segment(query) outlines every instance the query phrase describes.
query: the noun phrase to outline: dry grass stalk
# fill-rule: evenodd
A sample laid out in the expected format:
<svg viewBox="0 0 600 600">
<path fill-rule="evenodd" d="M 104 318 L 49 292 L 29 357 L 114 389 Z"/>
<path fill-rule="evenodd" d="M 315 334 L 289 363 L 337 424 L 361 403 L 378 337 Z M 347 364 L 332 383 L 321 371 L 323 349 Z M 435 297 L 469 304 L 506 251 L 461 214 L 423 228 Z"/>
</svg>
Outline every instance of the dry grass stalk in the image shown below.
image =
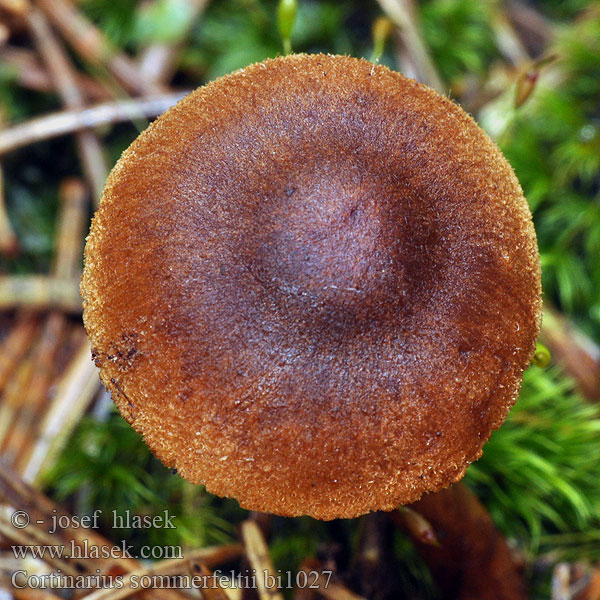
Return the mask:
<svg viewBox="0 0 600 600">
<path fill-rule="evenodd" d="M 10 30 L 8 26 L 4 23 L 0 22 L 0 46 L 4 46 L 8 41 L 10 37 Z"/>
<path fill-rule="evenodd" d="M 4 177 L 2 168 L 0 165 L 0 252 L 6 256 L 10 256 L 15 255 L 18 251 L 19 244 L 7 213 L 5 201 L 4 184 Z"/>
<path fill-rule="evenodd" d="M 12 46 L 7 46 L 0 49 L 0 62 L 7 67 L 15 74 L 18 84 L 23 87 L 38 91 L 48 92 L 53 88 L 51 79 L 39 62 L 34 52 L 28 49 Z"/>
<path fill-rule="evenodd" d="M 161 114 L 190 92 L 180 91 L 133 99 L 102 103 L 88 108 L 73 110 L 66 110 L 30 120 L 7 129 L 0 130 L 0 155 L 34 143 L 62 135 L 70 134 L 76 131 L 97 126 L 133 120 L 140 118 L 150 118 Z"/>
<path fill-rule="evenodd" d="M 70 548 L 71 541 L 80 546 L 85 539 L 91 544 L 101 547 L 106 546 L 113 548 L 113 544 L 98 534 L 94 530 L 83 528 L 75 528 L 68 526 L 57 528 L 56 532 L 51 537 L 47 530 L 52 530 L 53 518 L 64 518 L 64 525 L 72 523 L 69 514 L 43 494 L 25 483 L 16 473 L 0 462 L 0 503 L 23 510 L 27 513 L 30 519 L 30 523 L 25 529 L 16 529 L 10 524 L 8 529 L 2 533 L 6 538 L 17 544 L 26 545 L 30 543 L 45 543 L 55 545 L 62 544 Z M 140 568 L 140 563 L 134 559 L 122 557 L 108 559 L 98 558 L 89 558 L 81 563 L 81 573 L 93 573 L 98 567 L 103 571 L 107 571 L 112 567 L 119 567 L 126 572 Z M 65 557 L 60 568 L 64 567 L 67 572 L 75 567 L 68 564 L 71 559 Z"/>
<path fill-rule="evenodd" d="M 271 575 L 275 576 L 275 571 L 269 553 L 268 547 L 256 522 L 252 520 L 245 520 L 241 526 L 241 532 L 248 559 L 252 568 L 257 574 L 256 580 L 257 584 L 259 598 L 262 600 L 283 600 L 283 594 L 267 587 L 266 586 L 266 575 Z"/>
<path fill-rule="evenodd" d="M 554 36 L 553 26 L 551 22 L 533 7 L 516 0 L 512 0 L 506 4 L 505 8 L 507 16 L 517 31 L 521 32 L 523 40 L 534 46 L 533 50 L 539 53 L 551 40 Z"/>
<path fill-rule="evenodd" d="M 305 580 L 298 578 L 297 583 L 301 580 L 303 585 L 295 587 L 293 596 L 295 600 L 312 600 L 317 597 L 321 597 L 332 600 L 365 600 L 364 597 L 356 594 L 350 590 L 343 584 L 332 579 L 329 573 L 323 573 L 323 565 L 321 561 L 311 558 L 307 558 L 303 562 L 298 572 L 305 574 Z"/>
<path fill-rule="evenodd" d="M 350 571 L 356 575 L 351 579 L 353 588 L 368 598 L 389 598 L 394 596 L 398 591 L 396 587 L 395 566 L 393 562 L 394 531 L 390 526 L 388 513 L 378 512 L 372 512 L 361 517 L 359 522 L 357 550 L 352 560 Z"/>
<path fill-rule="evenodd" d="M 209 547 L 189 552 L 187 556 L 181 559 L 169 559 L 156 563 L 149 568 L 135 571 L 123 578 L 123 587 L 119 589 L 109 589 L 99 590 L 87 596 L 85 600 L 120 600 L 136 593 L 136 590 L 131 588 L 131 581 L 132 577 L 140 578 L 144 576 L 148 577 L 161 576 L 174 576 L 189 572 L 200 574 L 192 565 L 202 563 L 206 568 L 215 566 L 235 559 L 242 555 L 244 549 L 238 544 Z"/>
<path fill-rule="evenodd" d="M 75 4 L 62 0 L 38 0 L 38 4 L 50 20 L 76 52 L 86 61 L 96 66 L 105 67 L 129 92 L 139 94 L 158 93 L 163 91 L 162 87 L 143 77 L 134 61 L 124 54 L 119 52 L 112 46 L 103 33 L 80 12 Z"/>
<path fill-rule="evenodd" d="M 0 447 L 5 458 L 19 470 L 25 467 L 32 450 L 31 444 L 36 440 L 39 426 L 43 419 L 48 397 L 48 390 L 54 378 L 56 369 L 56 356 L 62 344 L 67 325 L 67 319 L 61 312 L 55 311 L 48 316 L 40 337 L 31 355 L 20 368 L 19 375 L 9 386 L 0 410 L 0 414 L 11 417 L 12 428 L 0 431 Z M 61 207 L 59 212 L 57 241 L 52 273 L 57 279 L 74 280 L 80 265 L 85 223 L 87 219 L 85 212 L 86 191 L 82 181 L 72 179 L 63 183 L 60 193 Z"/>
<path fill-rule="evenodd" d="M 2 401 L 0 404 L 0 443 L 2 443 L 10 431 L 14 419 L 19 409 L 20 397 L 20 391 L 25 388 L 31 376 L 33 369 L 31 357 L 27 355 L 18 365 L 16 369 L 7 383 L 6 389 L 2 395 Z"/>
<path fill-rule="evenodd" d="M 181 48 L 182 43 L 187 37 L 195 24 L 206 8 L 210 0 L 189 0 L 187 5 L 188 15 L 187 25 L 182 32 L 182 38 L 175 43 L 167 44 L 156 43 L 145 49 L 139 61 L 139 67 L 142 77 L 159 85 L 163 85 L 169 82 L 173 76 L 177 65 L 177 61 Z"/>
<path fill-rule="evenodd" d="M 505 58 L 514 65 L 519 65 L 530 61 L 531 58 L 526 48 L 512 24 L 503 11 L 496 9 L 491 23 L 498 48 Z"/>
<path fill-rule="evenodd" d="M 61 597 L 44 590 L 29 588 L 19 589 L 15 588 L 11 588 L 11 594 L 15 600 L 62 600 Z"/>
<path fill-rule="evenodd" d="M 195 561 L 190 561 L 190 573 L 193 575 L 198 575 L 210 583 L 210 585 L 202 587 L 201 592 L 203 600 L 230 600 L 224 589 L 219 584 L 213 573 L 204 562 L 200 560 Z"/>
<path fill-rule="evenodd" d="M 25 483 L 16 473 L 0 462 L 0 503 L 7 506 L 6 510 L 0 510 L 0 534 L 14 545 L 41 545 L 63 546 L 69 550 L 73 545 L 80 548 L 91 547 L 114 549 L 115 545 L 92 529 L 71 527 L 73 521 L 70 515 L 40 492 Z M 84 574 L 95 575 L 99 574 L 141 572 L 141 563 L 136 559 L 119 555 L 118 547 L 110 558 L 90 556 L 84 559 L 70 558 L 67 551 L 63 557 L 50 561 L 50 556 L 46 556 L 47 562 L 66 574 L 80 575 Z M 144 597 L 153 600 L 181 600 L 187 597 L 174 590 L 145 590 Z M 31 523 L 24 529 L 15 529 L 9 519 L 12 512 L 11 506 L 27 512 Z M 51 536 L 48 532 L 52 527 L 54 518 L 62 518 L 64 527 L 59 527 Z M 227 546 L 222 546 L 221 555 L 227 556 Z"/>
<path fill-rule="evenodd" d="M 413 76 L 418 80 L 436 90 L 441 94 L 446 94 L 447 90 L 440 77 L 419 31 L 413 4 L 410 0 L 378 0 L 379 5 L 391 21 L 396 25 L 398 38 L 402 48 L 399 58 L 403 72 L 409 76 Z"/>
<path fill-rule="evenodd" d="M 0 8 L 13 16 L 22 17 L 24 16 L 29 8 L 29 0 L 0 0 Z"/>
<path fill-rule="evenodd" d="M 15 73 L 18 85 L 37 92 L 47 92 L 55 90 L 54 83 L 48 72 L 40 62 L 35 52 L 29 49 L 13 46 L 8 46 L 0 49 L 0 63 L 5 64 Z M 95 102 L 105 101 L 111 99 L 111 95 L 101 83 L 87 75 L 76 71 L 77 84 L 87 98 Z"/>
<path fill-rule="evenodd" d="M 2 443 L 10 432 L 13 421 L 18 413 L 20 401 L 20 391 L 26 387 L 32 373 L 33 369 L 31 358 L 27 357 L 22 360 L 8 382 L 5 390 L 2 396 L 2 401 L 0 405 L 0 443 Z"/>
<path fill-rule="evenodd" d="M 568 564 L 564 563 L 558 563 L 554 569 L 552 579 L 551 600 L 573 600 L 573 595 L 570 589 L 570 569 Z"/>
<path fill-rule="evenodd" d="M 582 394 L 591 401 L 600 401 L 600 348 L 595 342 L 580 331 L 566 318 L 562 316 L 553 308 L 546 303 L 544 307 L 544 315 L 541 336 L 543 343 L 547 345 L 552 354 L 553 360 L 563 366 L 567 374 L 574 378 Z"/>
<path fill-rule="evenodd" d="M 10 381 L 0 409 L 4 423 L 12 423 L 10 428 L 6 425 L 0 427 L 0 448 L 6 460 L 15 464 L 17 471 L 28 466 L 28 460 L 33 451 L 32 444 L 37 437 L 37 430 L 42 422 L 47 402 L 49 388 L 54 378 L 56 369 L 56 357 L 62 344 L 67 325 L 67 319 L 63 313 L 55 311 L 48 316 L 40 337 L 32 353 L 21 365 L 15 377 Z M 86 190 L 81 181 L 73 179 L 63 183 L 60 194 L 61 206 L 59 213 L 58 234 L 52 273 L 56 280 L 75 281 L 80 265 L 85 224 L 87 217 L 85 210 Z M 35 22 L 35 14 L 33 10 L 28 16 Z M 50 42 L 48 52 L 52 51 L 53 42 Z M 41 36 L 48 35 L 50 31 L 45 31 Z"/>
<path fill-rule="evenodd" d="M 0 391 L 3 391 L 9 378 L 14 372 L 16 368 L 29 349 L 32 342 L 38 331 L 39 323 L 39 317 L 33 313 L 25 311 L 19 314 L 13 327 L 0 346 Z"/>
<path fill-rule="evenodd" d="M 436 546 L 440 546 L 435 532 L 430 523 L 421 515 L 416 511 L 408 507 L 403 506 L 389 513 L 389 518 L 398 526 L 411 536 L 412 538 L 421 543 Z"/>
<path fill-rule="evenodd" d="M 88 194 L 85 186 L 79 178 L 67 178 L 62 182 L 59 192 L 59 201 L 60 205 L 58 218 L 54 258 L 51 270 L 52 275 L 59 279 L 75 279 L 80 273 L 86 227 L 88 225 L 87 200 Z"/>
<path fill-rule="evenodd" d="M 58 543 L 55 537 L 51 536 L 48 532 L 50 525 L 39 525 L 35 523 L 29 525 L 23 529 L 18 529 L 13 526 L 11 519 L 13 512 L 10 508 L 3 507 L 0 511 L 0 534 L 13 545 L 18 546 L 52 546 Z M 59 558 L 51 554 L 45 557 L 45 562 L 55 569 L 59 569 L 66 575 L 78 575 L 78 568 L 66 557 Z"/>
<path fill-rule="evenodd" d="M 54 308 L 73 314 L 80 314 L 82 310 L 81 299 L 79 293 L 79 278 L 63 280 L 44 275 L 0 276 L 0 310 L 6 310 L 14 308 L 32 308 L 43 310 Z"/>
<path fill-rule="evenodd" d="M 154 44 L 145 49 L 140 58 L 139 63 L 140 74 L 145 77 L 159 84 L 165 84 L 169 82 L 173 75 L 178 53 L 176 46 L 165 44 Z"/>
<path fill-rule="evenodd" d="M 68 440 L 73 430 L 98 390 L 100 383 L 96 368 L 90 358 L 90 351 L 89 342 L 85 339 L 64 373 L 59 379 L 54 396 L 51 400 L 44 418 L 40 426 L 39 433 L 33 445 L 23 453 L 19 460 L 18 467 L 25 481 L 32 482 L 36 481 L 40 476 L 54 461 Z"/>
<path fill-rule="evenodd" d="M 64 48 L 48 24 L 43 13 L 32 7 L 27 16 L 27 21 L 41 57 L 44 61 L 52 78 L 57 91 L 66 107 L 72 109 L 79 109 L 85 107 L 86 101 L 79 87 L 76 72 Z M 84 171 L 95 196 L 99 198 L 108 172 L 101 143 L 93 131 L 89 129 L 76 132 L 76 138 L 77 144 Z"/>
<path fill-rule="evenodd" d="M 35 425 L 42 419 L 48 395 L 48 390 L 55 375 L 55 358 L 64 336 L 67 324 L 65 316 L 59 312 L 53 312 L 46 320 L 40 337 L 36 344 L 31 357 L 27 362 L 29 372 L 23 387 L 15 386 L 12 394 L 7 393 L 3 401 L 2 409 L 11 405 L 14 412 L 10 427 L 1 443 L 1 450 L 6 459 L 13 462 L 34 434 Z"/>
<path fill-rule="evenodd" d="M 325 586 L 326 578 L 322 573 L 317 580 L 318 590 L 320 595 L 329 600 L 365 600 L 363 597 L 358 595 L 351 591 L 342 584 L 337 582 L 330 582 L 329 585 Z"/>
</svg>

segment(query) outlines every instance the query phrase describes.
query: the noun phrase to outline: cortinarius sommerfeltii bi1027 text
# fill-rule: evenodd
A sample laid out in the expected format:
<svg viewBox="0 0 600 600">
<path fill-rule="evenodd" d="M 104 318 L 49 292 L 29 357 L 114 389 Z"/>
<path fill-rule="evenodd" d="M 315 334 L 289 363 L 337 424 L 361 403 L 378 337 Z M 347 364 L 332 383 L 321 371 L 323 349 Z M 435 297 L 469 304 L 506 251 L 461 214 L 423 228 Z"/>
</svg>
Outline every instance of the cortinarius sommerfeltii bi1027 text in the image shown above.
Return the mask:
<svg viewBox="0 0 600 600">
<path fill-rule="evenodd" d="M 495 145 L 459 106 L 423 85 L 368 61 L 343 56 L 293 55 L 246 67 L 196 90 L 158 119 L 127 149 L 111 173 L 87 241 L 82 289 L 85 323 L 101 377 L 120 411 L 164 463 L 215 494 L 237 498 L 243 507 L 288 516 L 307 514 L 322 519 L 355 517 L 372 510 L 388 510 L 459 480 L 517 399 L 523 372 L 533 356 L 541 315 L 540 262 L 531 215 L 514 172 Z"/>
</svg>

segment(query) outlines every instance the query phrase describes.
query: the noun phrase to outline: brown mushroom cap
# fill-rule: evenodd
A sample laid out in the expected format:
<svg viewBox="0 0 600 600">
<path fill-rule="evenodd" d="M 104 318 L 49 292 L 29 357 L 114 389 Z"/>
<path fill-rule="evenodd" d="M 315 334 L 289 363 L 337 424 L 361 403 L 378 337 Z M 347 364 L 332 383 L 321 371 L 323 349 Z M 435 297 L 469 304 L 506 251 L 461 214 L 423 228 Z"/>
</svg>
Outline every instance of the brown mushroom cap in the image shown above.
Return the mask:
<svg viewBox="0 0 600 600">
<path fill-rule="evenodd" d="M 85 321 L 101 376 L 121 412 L 165 464 L 216 494 L 235 497 L 243 507 L 285 515 L 308 514 L 321 519 L 348 517 L 409 502 L 460 479 L 517 398 L 523 371 L 532 359 L 540 322 L 541 294 L 539 257 L 530 212 L 514 173 L 495 145 L 458 106 L 430 89 L 383 67 L 345 56 L 295 55 L 252 65 L 198 89 L 156 121 L 127 150 L 111 174 L 87 242 L 82 290 Z"/>
</svg>

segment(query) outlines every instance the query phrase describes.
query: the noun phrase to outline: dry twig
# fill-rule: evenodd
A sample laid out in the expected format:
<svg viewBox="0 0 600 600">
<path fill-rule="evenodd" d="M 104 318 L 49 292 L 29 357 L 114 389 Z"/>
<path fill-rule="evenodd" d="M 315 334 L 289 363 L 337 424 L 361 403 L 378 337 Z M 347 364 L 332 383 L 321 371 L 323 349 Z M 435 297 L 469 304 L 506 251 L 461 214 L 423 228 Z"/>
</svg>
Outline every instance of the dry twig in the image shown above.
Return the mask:
<svg viewBox="0 0 600 600">
<path fill-rule="evenodd" d="M 123 587 L 119 589 L 111 589 L 99 590 L 87 596 L 85 600 L 120 600 L 136 593 L 137 590 L 131 587 L 132 577 L 140 578 L 145 576 L 151 578 L 155 576 L 176 576 L 190 570 L 190 565 L 197 563 L 203 563 L 206 567 L 210 567 L 233 560 L 241 555 L 243 551 L 242 545 L 237 544 L 208 547 L 190 552 L 183 559 L 169 559 L 156 563 L 149 568 L 135 571 L 123 578 Z"/>
<path fill-rule="evenodd" d="M 57 91 L 66 107 L 72 109 L 82 109 L 85 105 L 85 99 L 79 87 L 75 70 L 65 50 L 49 26 L 42 12 L 33 7 L 27 14 L 27 21 L 39 51 L 40 55 L 45 62 L 53 80 Z M 79 154 L 81 158 L 82 164 L 95 198 L 100 198 L 107 174 L 107 168 L 100 141 L 92 130 L 88 129 L 76 133 Z"/>
<path fill-rule="evenodd" d="M 39 92 L 55 91 L 53 80 L 32 50 L 15 46 L 8 46 L 0 49 L 0 63 L 4 64 L 15 73 L 18 85 Z M 86 74 L 75 72 L 78 86 L 87 98 L 95 102 L 105 101 L 111 99 L 111 95 L 101 83 Z"/>
<path fill-rule="evenodd" d="M 224 589 L 220 586 L 218 581 L 214 576 L 214 574 L 202 560 L 198 560 L 194 561 L 190 561 L 190 572 L 204 578 L 202 579 L 210 584 L 206 586 L 202 586 L 201 591 L 203 600 L 228 600 L 228 596 Z"/>
<path fill-rule="evenodd" d="M 66 318 L 61 312 L 53 312 L 47 319 L 44 325 L 40 336 L 30 357 L 21 363 L 20 369 L 26 372 L 17 385 L 7 387 L 0 410 L 0 414 L 11 423 L 10 428 L 0 436 L 0 447 L 5 458 L 12 462 L 17 457 L 32 435 L 33 426 L 40 421 L 48 394 L 48 389 L 55 374 L 55 357 L 63 340 L 66 328 Z M 6 410 L 10 413 L 11 417 L 7 419 Z"/>
<path fill-rule="evenodd" d="M 71 280 L 79 276 L 81 266 L 86 226 L 88 222 L 87 205 L 87 189 L 81 180 L 76 178 L 68 178 L 62 182 L 59 192 L 59 199 L 60 205 L 57 228 L 54 258 L 50 274 L 59 279 Z"/>
<path fill-rule="evenodd" d="M 150 81 L 154 81 L 157 85 L 162 85 L 171 80 L 175 70 L 177 58 L 181 49 L 181 45 L 190 32 L 196 22 L 206 8 L 210 0 L 190 0 L 187 4 L 188 16 L 187 26 L 182 33 L 182 39 L 175 43 L 167 44 L 154 44 L 148 47 L 143 53 L 140 59 L 139 64 L 140 72 L 143 77 Z"/>
<path fill-rule="evenodd" d="M 83 109 L 62 111 L 33 119 L 4 130 L 0 130 L 0 155 L 31 144 L 84 129 L 107 124 L 134 120 L 141 117 L 150 118 L 161 114 L 190 92 L 180 91 L 135 99 L 107 102 Z"/>
<path fill-rule="evenodd" d="M 65 574 L 79 575 L 83 574 L 96 575 L 100 573 L 123 573 L 142 572 L 139 560 L 121 555 L 118 548 L 91 528 L 73 526 L 74 521 L 70 515 L 44 495 L 27 484 L 14 472 L 0 461 L 0 503 L 8 506 L 6 511 L 0 511 L 0 533 L 10 542 L 16 545 L 38 545 L 63 546 L 66 550 L 61 557 L 46 555 L 46 561 Z M 174 600 L 187 598 L 175 590 L 144 590 L 144 596 L 153 600 Z M 26 512 L 30 520 L 29 525 L 23 529 L 14 528 L 9 519 L 12 507 Z M 76 547 L 85 555 L 84 549 L 92 547 L 109 550 L 111 556 L 106 556 L 101 553 L 81 559 L 69 556 L 70 547 Z M 51 536 L 48 532 L 53 528 L 54 519 L 62 519 L 61 524 Z"/>
<path fill-rule="evenodd" d="M 38 331 L 39 323 L 39 317 L 31 312 L 22 312 L 17 318 L 15 323 L 12 329 L 8 335 L 3 341 L 0 347 L 0 391 L 3 391 L 7 381 L 29 349 L 32 342 Z"/>
<path fill-rule="evenodd" d="M 91 352 L 88 340 L 84 339 L 67 369 L 58 382 L 56 391 L 41 425 L 35 442 L 23 452 L 18 465 L 25 481 L 32 482 L 36 481 L 49 465 L 51 465 L 66 443 L 75 427 L 96 393 L 100 385 L 97 370 L 90 357 Z"/>
<path fill-rule="evenodd" d="M 378 0 L 381 8 L 398 29 L 398 37 L 404 51 L 401 57 L 402 69 L 407 75 L 412 76 L 436 90 L 441 94 L 446 94 L 446 89 L 431 58 L 417 26 L 414 10 L 411 0 Z"/>
<path fill-rule="evenodd" d="M 573 377 L 583 395 L 590 400 L 596 401 L 600 400 L 600 349 L 596 343 L 580 331 L 567 319 L 546 303 L 544 307 L 544 315 L 541 336 L 542 341 L 548 346 L 555 361 L 563 366 L 567 374 Z"/>
<path fill-rule="evenodd" d="M 283 595 L 279 592 L 267 587 L 266 585 L 269 574 L 275 576 L 275 571 L 269 553 L 268 547 L 256 522 L 252 520 L 245 520 L 241 526 L 241 531 L 248 559 L 252 568 L 257 575 L 256 579 L 259 598 L 262 600 L 283 600 Z"/>
<path fill-rule="evenodd" d="M 304 560 L 300 568 L 299 572 L 305 574 L 306 580 L 302 582 L 307 585 L 296 586 L 294 590 L 294 600 L 313 600 L 316 596 L 325 598 L 329 600 L 365 600 L 362 596 L 356 594 L 350 590 L 343 584 L 338 581 L 333 580 L 331 576 L 323 573 L 323 564 L 318 560 L 309 558 Z"/>
<path fill-rule="evenodd" d="M 50 308 L 55 308 L 78 315 L 82 311 L 81 298 L 79 292 L 79 278 L 64 280 L 43 275 L 28 275 L 16 276 L 0 276 L 0 311 L 15 308 L 33 308 L 43 310 Z"/>
<path fill-rule="evenodd" d="M 18 241 L 15 233 L 13 229 L 6 210 L 4 187 L 4 177 L 2 168 L 0 165 L 0 252 L 5 255 L 10 256 L 16 254 L 18 251 Z"/>
<path fill-rule="evenodd" d="M 136 63 L 126 55 L 118 51 L 112 46 L 103 33 L 80 12 L 75 4 L 62 0 L 38 0 L 38 4 L 47 16 L 77 53 L 86 61 L 96 66 L 103 66 L 130 92 L 139 94 L 158 93 L 162 91 L 162 87 L 143 77 Z"/>
</svg>

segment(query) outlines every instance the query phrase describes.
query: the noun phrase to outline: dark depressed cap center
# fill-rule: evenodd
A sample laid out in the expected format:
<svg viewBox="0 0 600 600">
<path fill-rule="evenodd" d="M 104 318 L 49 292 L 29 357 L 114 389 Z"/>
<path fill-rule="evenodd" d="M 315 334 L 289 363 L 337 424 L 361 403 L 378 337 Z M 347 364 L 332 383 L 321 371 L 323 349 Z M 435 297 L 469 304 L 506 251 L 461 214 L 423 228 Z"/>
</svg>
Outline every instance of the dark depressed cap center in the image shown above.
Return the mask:
<svg viewBox="0 0 600 600">
<path fill-rule="evenodd" d="M 155 122 L 127 150 L 111 174 L 88 240 L 82 289 L 85 321 L 101 376 L 121 412 L 164 463 L 216 494 L 236 497 L 243 507 L 285 515 L 309 514 L 318 518 L 353 517 L 371 510 L 390 509 L 459 479 L 516 400 L 523 372 L 532 357 L 539 328 L 541 301 L 539 258 L 531 216 L 513 171 L 492 142 L 459 107 L 431 90 L 381 66 L 342 56 L 296 55 L 253 65 L 196 90 Z"/>
</svg>

